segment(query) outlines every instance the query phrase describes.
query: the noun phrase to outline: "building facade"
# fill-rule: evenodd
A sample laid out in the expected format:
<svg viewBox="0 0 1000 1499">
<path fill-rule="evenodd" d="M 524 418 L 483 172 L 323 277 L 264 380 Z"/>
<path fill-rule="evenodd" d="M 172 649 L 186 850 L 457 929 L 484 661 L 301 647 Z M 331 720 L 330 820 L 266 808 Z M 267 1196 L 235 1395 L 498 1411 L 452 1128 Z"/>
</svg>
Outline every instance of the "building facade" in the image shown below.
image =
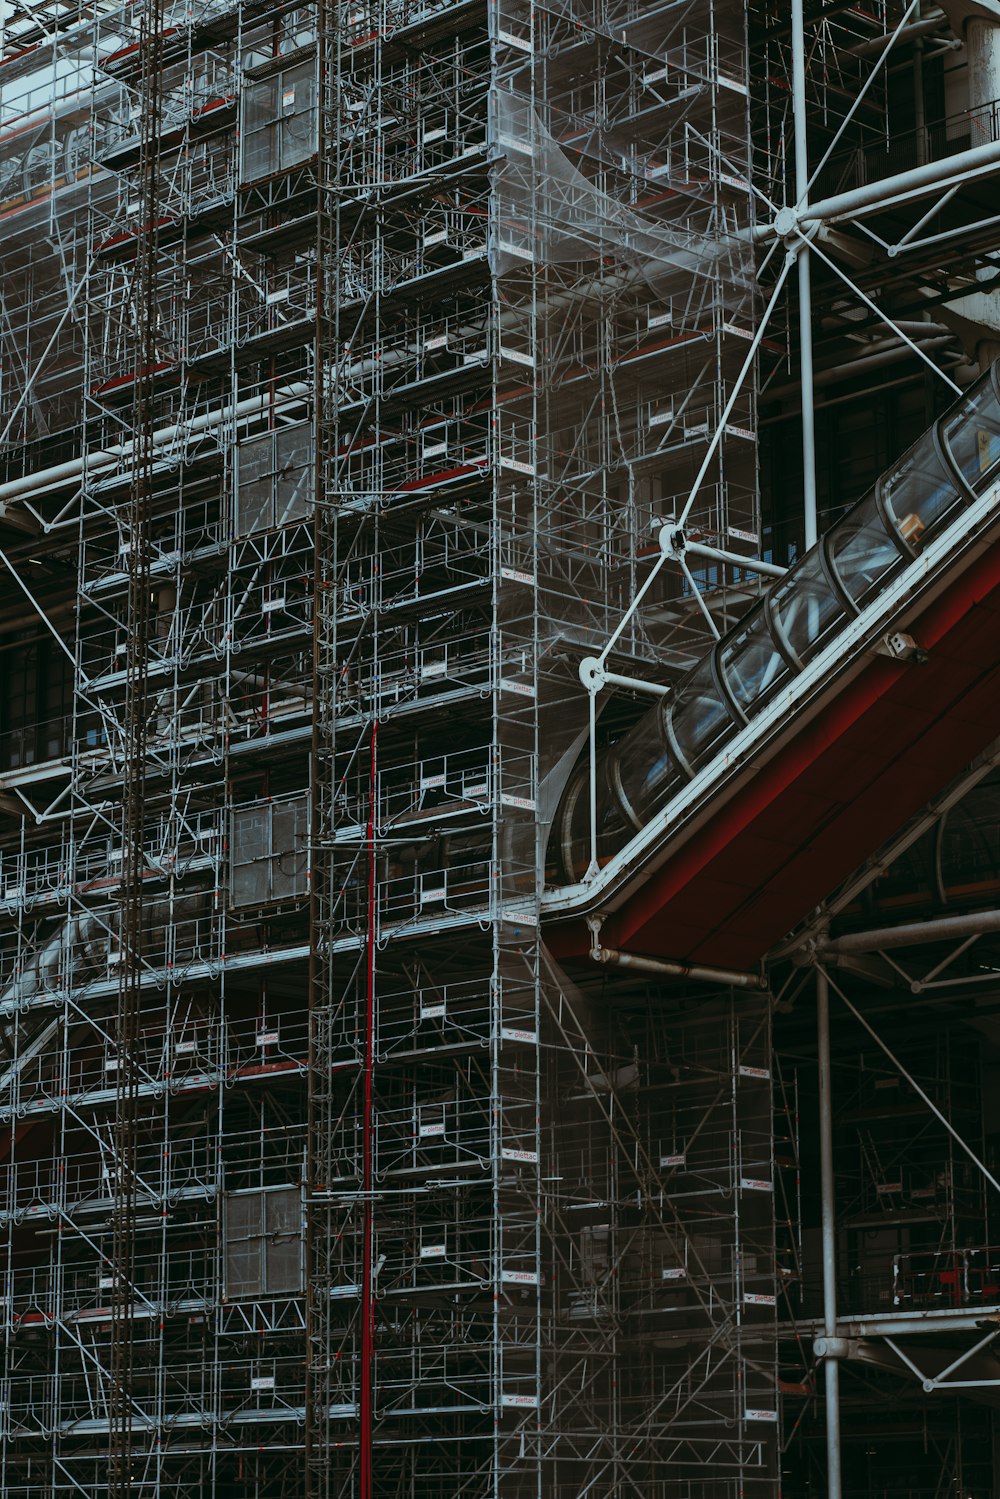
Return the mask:
<svg viewBox="0 0 1000 1499">
<path fill-rule="evenodd" d="M 0 1486 L 4 1494 L 285 1499 L 771 1498 L 988 1499 L 1000 1478 L 1000 1250 L 995 1249 L 998 881 L 1000 378 L 994 373 L 1000 36 L 990 6 L 778 4 L 489 1 L 14 0 L 0 23 L 0 1040 Z"/>
</svg>

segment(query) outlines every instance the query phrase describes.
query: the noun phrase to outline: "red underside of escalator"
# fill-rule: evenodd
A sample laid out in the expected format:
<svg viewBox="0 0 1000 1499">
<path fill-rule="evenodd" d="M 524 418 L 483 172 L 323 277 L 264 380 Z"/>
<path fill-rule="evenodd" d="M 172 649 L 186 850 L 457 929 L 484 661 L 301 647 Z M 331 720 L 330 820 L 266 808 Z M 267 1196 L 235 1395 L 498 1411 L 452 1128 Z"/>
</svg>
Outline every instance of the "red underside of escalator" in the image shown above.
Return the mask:
<svg viewBox="0 0 1000 1499">
<path fill-rule="evenodd" d="M 751 782 L 730 794 L 723 793 L 707 819 L 602 926 L 602 946 L 729 967 L 749 968 L 1000 733 L 1000 545 L 995 545 L 906 628 L 929 657 L 923 665 L 875 656 L 827 707 L 762 766 Z M 557 958 L 586 953 L 591 938 L 582 922 L 552 928 L 546 937 Z"/>
</svg>

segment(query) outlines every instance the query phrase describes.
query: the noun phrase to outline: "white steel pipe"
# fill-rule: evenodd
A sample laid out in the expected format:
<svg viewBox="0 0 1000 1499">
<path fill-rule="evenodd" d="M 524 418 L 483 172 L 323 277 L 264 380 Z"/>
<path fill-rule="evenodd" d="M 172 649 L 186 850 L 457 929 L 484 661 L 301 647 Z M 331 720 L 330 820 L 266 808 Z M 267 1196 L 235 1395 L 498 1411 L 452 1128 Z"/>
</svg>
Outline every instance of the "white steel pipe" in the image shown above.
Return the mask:
<svg viewBox="0 0 1000 1499">
<path fill-rule="evenodd" d="M 965 183 L 979 177 L 995 174 L 1000 168 L 1000 140 L 987 142 L 981 145 L 854 189 L 808 204 L 798 214 L 799 222 L 806 224 L 832 221 L 853 216 L 865 211 L 958 183 Z"/>
<path fill-rule="evenodd" d="M 960 939 L 965 937 L 1000 931 L 1000 909 L 976 913 L 969 913 L 922 922 L 912 923 L 852 933 L 832 939 L 818 939 L 817 946 L 821 955 L 865 953 L 908 946 Z"/>
<path fill-rule="evenodd" d="M 104 472 L 118 467 L 132 456 L 134 443 L 128 442 L 34 472 L 0 484 L 0 505 L 89 474 Z M 282 405 L 310 394 L 311 387 L 303 382 L 280 389 L 274 396 L 268 393 L 246 399 L 229 407 L 219 408 L 192 418 L 187 422 L 160 429 L 152 434 L 153 446 L 162 447 L 179 438 L 208 431 L 231 420 L 239 420 L 264 411 L 273 405 L 278 410 Z"/>
<path fill-rule="evenodd" d="M 756 973 L 638 955 L 596 945 L 589 953 L 595 962 L 654 976 L 686 979 L 763 992 L 769 988 L 767 979 Z"/>
</svg>

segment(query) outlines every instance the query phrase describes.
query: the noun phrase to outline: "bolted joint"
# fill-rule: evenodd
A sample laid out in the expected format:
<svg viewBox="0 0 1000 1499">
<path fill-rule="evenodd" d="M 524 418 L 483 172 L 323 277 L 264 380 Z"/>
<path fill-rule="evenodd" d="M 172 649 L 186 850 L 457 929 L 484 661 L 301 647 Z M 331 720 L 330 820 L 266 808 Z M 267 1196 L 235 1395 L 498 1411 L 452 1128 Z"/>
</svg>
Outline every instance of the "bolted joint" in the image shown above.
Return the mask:
<svg viewBox="0 0 1000 1499">
<path fill-rule="evenodd" d="M 687 544 L 687 540 L 683 528 L 675 521 L 667 521 L 660 529 L 658 535 L 658 544 L 661 552 L 664 556 L 678 561 L 684 554 Z"/>
<path fill-rule="evenodd" d="M 605 668 L 598 658 L 589 656 L 580 661 L 579 668 L 579 675 L 581 682 L 588 692 L 595 693 L 601 690 L 607 683 L 607 676 Z"/>
<path fill-rule="evenodd" d="M 798 214 L 793 206 L 784 206 L 777 211 L 773 223 L 773 229 L 776 236 L 787 244 L 793 240 L 797 241 Z"/>
<path fill-rule="evenodd" d="M 821 1336 L 814 1339 L 813 1350 L 816 1357 L 822 1359 L 844 1360 L 850 1356 L 855 1346 L 853 1340 L 841 1337 Z"/>
</svg>

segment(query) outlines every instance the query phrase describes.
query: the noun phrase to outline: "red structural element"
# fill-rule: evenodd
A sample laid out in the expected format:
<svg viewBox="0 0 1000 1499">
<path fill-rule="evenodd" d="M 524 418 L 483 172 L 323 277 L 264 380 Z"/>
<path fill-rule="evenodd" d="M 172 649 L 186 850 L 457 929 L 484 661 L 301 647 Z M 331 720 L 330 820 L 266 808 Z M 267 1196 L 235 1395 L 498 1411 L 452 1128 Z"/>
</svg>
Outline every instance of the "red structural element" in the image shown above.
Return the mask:
<svg viewBox="0 0 1000 1499">
<path fill-rule="evenodd" d="M 369 857 L 368 905 L 367 910 L 365 1038 L 363 1066 L 363 1154 L 362 1177 L 363 1217 L 363 1279 L 361 1305 L 360 1430 L 360 1499 L 371 1499 L 374 1491 L 372 1464 L 373 1430 L 374 1293 L 373 1276 L 374 1235 L 373 1190 L 373 1084 L 376 935 L 377 864 L 375 844 L 377 791 L 377 743 L 378 719 L 372 725 L 370 748 L 370 804 L 366 839 Z"/>
<path fill-rule="evenodd" d="M 753 965 L 866 857 L 910 818 L 1000 732 L 1000 545 L 994 545 L 905 627 L 928 656 L 924 665 L 873 654 L 818 713 L 747 778 L 719 791 L 697 827 L 625 902 L 608 914 L 600 934 L 603 947 L 742 969 Z M 547 934 L 554 955 L 566 957 L 586 952 L 591 938 L 581 921 Z"/>
</svg>

